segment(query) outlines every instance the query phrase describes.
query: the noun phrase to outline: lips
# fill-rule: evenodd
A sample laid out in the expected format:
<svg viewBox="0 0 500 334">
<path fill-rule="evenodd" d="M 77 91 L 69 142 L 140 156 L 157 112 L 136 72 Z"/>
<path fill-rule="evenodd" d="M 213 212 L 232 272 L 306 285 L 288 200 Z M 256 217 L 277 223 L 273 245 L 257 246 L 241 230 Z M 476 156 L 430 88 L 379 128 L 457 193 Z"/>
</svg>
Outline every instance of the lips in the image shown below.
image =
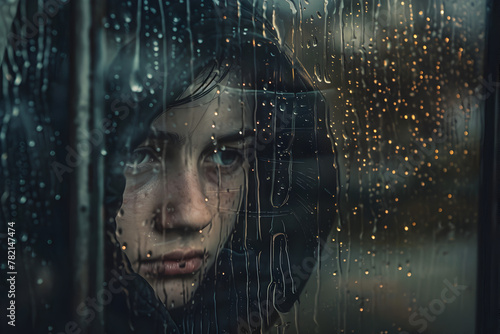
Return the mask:
<svg viewBox="0 0 500 334">
<path fill-rule="evenodd" d="M 141 261 L 140 267 L 140 271 L 149 276 L 171 276 L 192 274 L 198 271 L 201 267 L 203 263 L 205 255 L 203 251 L 199 250 L 177 250 L 170 253 L 162 255 L 160 258 L 149 260 Z"/>
</svg>

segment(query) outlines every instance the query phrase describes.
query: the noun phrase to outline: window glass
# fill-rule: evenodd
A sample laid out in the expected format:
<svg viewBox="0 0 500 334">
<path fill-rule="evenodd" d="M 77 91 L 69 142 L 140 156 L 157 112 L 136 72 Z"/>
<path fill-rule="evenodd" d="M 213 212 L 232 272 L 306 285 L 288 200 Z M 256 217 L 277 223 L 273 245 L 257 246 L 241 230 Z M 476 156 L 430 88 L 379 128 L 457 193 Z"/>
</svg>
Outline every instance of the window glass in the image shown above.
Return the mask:
<svg viewBox="0 0 500 334">
<path fill-rule="evenodd" d="M 478 269 L 478 233 L 485 102 L 499 86 L 495 79 L 484 75 L 487 31 L 487 1 L 397 1 L 387 0 L 365 1 L 249 1 L 149 1 L 13 0 L 0 3 L 0 59 L 2 75 L 0 82 L 0 180 L 2 257 L 0 267 L 6 278 L 1 286 L 1 308 L 7 311 L 1 328 L 41 333 L 311 333 L 473 333 L 476 323 Z"/>
</svg>

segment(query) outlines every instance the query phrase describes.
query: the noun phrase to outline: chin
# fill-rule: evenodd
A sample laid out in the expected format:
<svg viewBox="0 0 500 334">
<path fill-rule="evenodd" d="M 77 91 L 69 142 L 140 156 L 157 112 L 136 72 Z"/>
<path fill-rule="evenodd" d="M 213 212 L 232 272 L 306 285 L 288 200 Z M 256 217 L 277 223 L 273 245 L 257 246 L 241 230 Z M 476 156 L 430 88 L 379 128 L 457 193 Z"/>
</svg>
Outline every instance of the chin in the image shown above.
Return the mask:
<svg viewBox="0 0 500 334">
<path fill-rule="evenodd" d="M 192 299 L 195 292 L 199 285 L 199 281 L 197 277 L 189 277 L 187 278 L 173 278 L 166 280 L 153 280 L 155 281 L 148 280 L 148 282 L 153 288 L 156 294 L 168 310 L 184 306 Z"/>
</svg>

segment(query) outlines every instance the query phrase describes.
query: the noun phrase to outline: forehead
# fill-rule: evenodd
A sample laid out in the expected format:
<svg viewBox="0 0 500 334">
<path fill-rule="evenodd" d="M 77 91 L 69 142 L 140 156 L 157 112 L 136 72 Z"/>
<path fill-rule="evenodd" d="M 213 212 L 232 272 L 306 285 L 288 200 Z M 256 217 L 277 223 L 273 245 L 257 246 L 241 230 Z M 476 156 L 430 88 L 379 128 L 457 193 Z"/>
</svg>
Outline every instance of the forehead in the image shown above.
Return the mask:
<svg viewBox="0 0 500 334">
<path fill-rule="evenodd" d="M 213 137 L 211 136 L 220 137 L 250 128 L 253 128 L 254 105 L 250 95 L 242 90 L 220 85 L 211 90 L 207 95 L 186 104 L 174 107 L 164 112 L 154 120 L 151 126 L 153 131 L 158 131 L 177 134 L 183 137 L 190 137 L 203 139 L 203 136 Z"/>
</svg>

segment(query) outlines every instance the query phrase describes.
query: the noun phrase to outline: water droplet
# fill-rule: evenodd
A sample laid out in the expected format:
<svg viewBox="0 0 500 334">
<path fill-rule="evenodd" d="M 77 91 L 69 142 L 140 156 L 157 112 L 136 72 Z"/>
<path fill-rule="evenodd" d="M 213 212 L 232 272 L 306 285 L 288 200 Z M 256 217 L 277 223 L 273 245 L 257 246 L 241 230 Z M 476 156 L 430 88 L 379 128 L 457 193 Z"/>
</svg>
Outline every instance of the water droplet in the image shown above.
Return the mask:
<svg viewBox="0 0 500 334">
<path fill-rule="evenodd" d="M 22 81 L 22 77 L 21 74 L 18 74 L 17 73 L 16 78 L 14 82 L 15 85 L 20 85 Z"/>
<path fill-rule="evenodd" d="M 313 40 L 312 43 L 313 47 L 317 47 L 318 45 L 318 40 L 316 36 L 313 36 Z"/>
<path fill-rule="evenodd" d="M 318 82 L 322 82 L 321 68 L 319 64 L 317 63 L 314 67 L 314 72 L 316 79 Z"/>
<path fill-rule="evenodd" d="M 143 87 L 142 84 L 141 84 L 137 82 L 132 82 L 131 80 L 131 90 L 136 93 L 141 93 L 143 91 Z"/>
</svg>

